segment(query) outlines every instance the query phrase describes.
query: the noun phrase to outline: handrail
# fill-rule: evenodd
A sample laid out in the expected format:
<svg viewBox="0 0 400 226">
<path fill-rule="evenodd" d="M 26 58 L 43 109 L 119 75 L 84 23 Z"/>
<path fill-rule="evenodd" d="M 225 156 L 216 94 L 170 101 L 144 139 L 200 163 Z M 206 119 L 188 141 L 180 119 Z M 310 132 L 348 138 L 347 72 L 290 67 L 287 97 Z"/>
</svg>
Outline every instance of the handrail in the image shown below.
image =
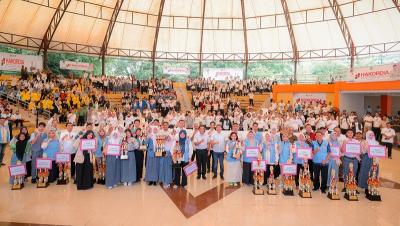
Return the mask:
<svg viewBox="0 0 400 226">
<path fill-rule="evenodd" d="M 24 101 L 16 97 L 14 97 L 8 94 L 4 91 L 0 91 L 0 97 L 4 98 L 10 103 L 15 103 L 15 105 L 20 104 L 24 109 L 28 110 L 29 103 L 26 101 Z M 39 109 L 39 115 L 41 115 L 45 117 L 46 118 L 50 118 L 51 116 L 51 112 L 47 110 L 41 109 Z"/>
</svg>

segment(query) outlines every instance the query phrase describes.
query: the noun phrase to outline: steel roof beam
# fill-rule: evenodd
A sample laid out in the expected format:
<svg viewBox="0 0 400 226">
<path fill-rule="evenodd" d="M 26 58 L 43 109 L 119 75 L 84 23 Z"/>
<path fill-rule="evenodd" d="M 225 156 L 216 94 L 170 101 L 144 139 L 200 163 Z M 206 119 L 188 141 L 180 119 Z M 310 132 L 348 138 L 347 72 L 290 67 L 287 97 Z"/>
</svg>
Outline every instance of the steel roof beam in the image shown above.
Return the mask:
<svg viewBox="0 0 400 226">
<path fill-rule="evenodd" d="M 244 77 L 247 78 L 248 60 L 248 50 L 247 33 L 246 18 L 245 11 L 245 7 L 244 0 L 241 0 L 241 8 L 242 14 L 243 32 L 244 38 L 245 56 L 245 73 Z"/>
<path fill-rule="evenodd" d="M 155 63 L 156 53 L 158 38 L 160 25 L 162 17 L 163 10 L 165 2 L 165 0 L 161 0 L 159 10 L 157 17 L 157 21 L 155 34 L 154 39 L 152 52 L 151 57 L 153 65 L 153 77 L 155 77 Z"/>
</svg>

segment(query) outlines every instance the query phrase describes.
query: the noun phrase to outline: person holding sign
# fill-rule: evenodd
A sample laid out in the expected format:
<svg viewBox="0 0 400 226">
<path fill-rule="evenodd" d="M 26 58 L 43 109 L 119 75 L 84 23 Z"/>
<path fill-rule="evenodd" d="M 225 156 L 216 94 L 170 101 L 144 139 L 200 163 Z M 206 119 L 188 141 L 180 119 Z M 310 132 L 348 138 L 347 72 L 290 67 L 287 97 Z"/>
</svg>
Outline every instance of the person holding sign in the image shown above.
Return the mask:
<svg viewBox="0 0 400 226">
<path fill-rule="evenodd" d="M 82 143 L 83 140 L 88 140 L 95 139 L 94 131 L 88 130 L 82 137 L 80 141 L 80 149 L 78 150 L 74 159 L 74 161 L 76 164 L 76 179 L 77 189 L 80 190 L 84 190 L 89 189 L 93 187 L 93 177 L 94 179 L 93 170 L 93 165 L 92 152 L 91 154 L 92 149 L 89 150 L 88 147 L 83 146 Z"/>
<path fill-rule="evenodd" d="M 69 123 L 66 123 L 66 131 L 60 134 L 60 144 L 61 148 L 60 148 L 63 153 L 68 153 L 71 155 L 71 159 L 74 159 L 77 147 L 78 135 L 76 132 L 73 132 L 73 124 Z M 71 163 L 71 177 L 75 178 L 75 164 L 73 163 Z"/>
<path fill-rule="evenodd" d="M 125 137 L 122 142 L 123 144 L 122 146 L 126 148 L 128 158 L 126 159 L 121 159 L 121 181 L 125 186 L 129 186 L 136 181 L 136 163 L 134 151 L 135 150 L 139 149 L 139 143 L 136 138 L 134 138 L 130 129 L 126 129 L 125 132 Z"/>
<path fill-rule="evenodd" d="M 174 175 L 174 188 L 176 188 L 181 185 L 184 189 L 187 184 L 187 179 L 186 175 L 183 171 L 183 168 L 188 165 L 190 161 L 190 157 L 192 154 L 193 150 L 191 142 L 192 141 L 188 138 L 186 130 L 180 130 L 179 133 L 179 137 L 178 142 L 181 154 L 183 156 L 183 160 L 180 163 L 178 168 L 175 168 Z"/>
<path fill-rule="evenodd" d="M 175 145 L 176 141 L 173 137 L 175 137 L 175 134 L 171 134 L 171 136 L 167 135 L 166 138 L 165 147 L 164 145 L 165 151 L 165 156 L 160 157 L 159 166 L 160 171 L 159 172 L 159 178 L 158 182 L 162 183 L 164 187 L 165 188 L 169 188 L 172 183 L 173 179 L 172 165 L 173 165 L 172 155 L 175 149 Z"/>
<path fill-rule="evenodd" d="M 316 140 L 312 142 L 313 156 L 314 177 L 313 181 L 314 185 L 313 191 L 316 191 L 320 188 L 322 193 L 326 193 L 327 185 L 328 167 L 328 163 L 330 150 L 330 146 L 328 142 L 329 141 L 323 140 L 323 136 L 321 132 L 317 132 L 316 135 Z M 321 181 L 320 179 L 321 176 Z"/>
<path fill-rule="evenodd" d="M 51 183 L 57 180 L 59 173 L 59 171 L 55 159 L 56 161 L 56 153 L 59 152 L 60 148 L 60 143 L 57 137 L 56 136 L 56 129 L 53 128 L 52 127 L 48 133 L 48 138 L 44 141 L 43 142 L 41 146 L 43 150 L 43 152 L 48 156 L 46 157 L 52 160 L 52 168 L 49 173 L 48 182 Z"/>
<path fill-rule="evenodd" d="M 346 133 L 346 139 L 343 143 L 341 147 L 341 151 L 344 155 L 343 160 L 343 166 L 344 184 L 348 183 L 347 182 L 347 176 L 349 172 L 349 164 L 352 163 L 353 165 L 353 171 L 354 175 L 357 175 L 358 167 L 358 163 L 360 159 L 361 146 L 359 141 L 353 138 L 354 134 L 354 133 L 350 128 Z M 346 190 L 344 189 L 341 191 L 343 192 Z"/>
<path fill-rule="evenodd" d="M 293 163 L 296 164 L 297 164 L 297 170 L 295 178 L 295 183 L 297 188 L 299 185 L 299 176 L 300 170 L 303 170 L 304 172 L 304 162 L 305 160 L 308 164 L 308 159 L 312 159 L 312 155 L 311 148 L 306 142 L 306 140 L 304 134 L 300 133 L 298 136 L 298 140 L 294 143 L 296 148 L 296 152 L 294 153 L 293 154 Z M 302 152 L 302 154 L 299 153 L 299 150 L 303 150 L 306 152 L 307 149 L 311 153 L 307 154 L 309 153 L 306 154 Z"/>
<path fill-rule="evenodd" d="M 31 169 L 32 183 L 36 183 L 37 176 L 36 163 L 35 165 L 36 161 L 37 158 L 41 158 L 43 153 L 43 149 L 41 147 L 43 141 L 47 138 L 47 134 L 45 132 L 46 123 L 41 122 L 38 124 L 38 128 L 35 131 L 31 136 L 29 141 L 32 157 L 32 165 Z"/>
<path fill-rule="evenodd" d="M 27 138 L 25 133 L 19 133 L 10 143 L 10 147 L 12 154 L 11 158 L 10 165 L 16 165 L 18 161 L 25 165 L 27 157 L 28 158 L 29 158 L 29 154 L 30 146 L 28 142 L 28 138 Z M 10 184 L 14 184 L 14 176 L 10 176 L 9 182 Z"/>
<path fill-rule="evenodd" d="M 341 165 L 341 161 L 340 159 L 341 155 L 340 150 L 340 144 L 339 137 L 341 134 L 340 129 L 335 129 L 331 134 L 329 139 L 329 143 L 331 151 L 329 155 L 329 159 L 328 172 L 327 186 L 330 187 L 330 183 L 332 179 L 332 177 L 337 178 L 335 179 L 339 178 L 339 166 Z M 333 169 L 335 173 L 335 175 L 331 175 L 332 171 Z"/>
<path fill-rule="evenodd" d="M 273 171 L 274 177 L 275 178 L 279 177 L 280 171 L 279 162 L 279 158 L 278 143 L 271 138 L 271 134 L 269 132 L 265 132 L 265 140 L 262 145 L 262 154 L 263 158 L 266 162 L 267 166 L 266 173 L 264 177 L 264 184 L 267 184 L 269 174 L 270 175 L 271 174 L 270 169 L 271 165 L 273 167 Z"/>
<path fill-rule="evenodd" d="M 368 154 L 368 149 L 369 151 L 370 146 L 375 146 L 379 145 L 379 141 L 376 141 L 375 135 L 373 131 L 367 131 L 366 134 L 366 141 L 362 142 L 366 144 L 367 145 L 362 145 L 361 153 L 361 157 L 360 172 L 358 177 L 358 181 L 359 187 L 365 189 L 366 194 L 367 193 L 368 187 L 368 180 L 371 169 L 372 168 L 373 160 Z"/>
<path fill-rule="evenodd" d="M 149 127 L 148 130 L 148 136 L 146 142 L 147 146 L 146 163 L 146 169 L 145 180 L 149 185 L 153 185 L 156 186 L 159 178 L 159 165 L 160 158 L 155 157 L 156 139 L 158 131 L 157 127 Z"/>
<path fill-rule="evenodd" d="M 243 160 L 242 182 L 247 185 L 252 185 L 254 182 L 253 176 L 253 172 L 251 170 L 251 163 L 252 161 L 257 159 L 260 147 L 261 144 L 255 139 L 255 135 L 253 131 L 251 130 L 247 133 L 247 137 L 244 141 Z"/>
<path fill-rule="evenodd" d="M 240 183 L 242 179 L 242 168 L 241 164 L 242 152 L 242 146 L 240 142 L 239 140 L 238 142 L 238 137 L 237 133 L 233 132 L 231 132 L 230 136 L 229 134 L 229 139 L 226 143 L 225 149 L 227 153 L 226 159 L 228 168 L 227 171 L 226 182 L 227 182 L 232 186 L 239 186 Z"/>
<path fill-rule="evenodd" d="M 280 154 L 279 159 L 279 163 L 282 164 L 290 164 L 291 162 L 291 153 L 292 155 L 291 148 L 292 144 L 289 142 L 289 138 L 287 133 L 283 133 L 282 136 L 282 140 L 278 145 L 278 149 Z"/>
<path fill-rule="evenodd" d="M 105 184 L 106 188 L 111 189 L 117 187 L 118 185 L 121 181 L 121 166 L 120 153 L 121 149 L 122 137 L 120 133 L 118 131 L 114 130 L 108 138 L 106 144 L 105 154 L 106 156 L 106 167 Z"/>
</svg>

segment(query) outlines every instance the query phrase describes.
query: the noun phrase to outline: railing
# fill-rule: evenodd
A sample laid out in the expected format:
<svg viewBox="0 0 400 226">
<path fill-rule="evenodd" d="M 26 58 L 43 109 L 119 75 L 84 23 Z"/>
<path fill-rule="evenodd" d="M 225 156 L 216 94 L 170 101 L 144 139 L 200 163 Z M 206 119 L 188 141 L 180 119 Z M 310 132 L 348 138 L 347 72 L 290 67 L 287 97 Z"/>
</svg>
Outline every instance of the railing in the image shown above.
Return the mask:
<svg viewBox="0 0 400 226">
<path fill-rule="evenodd" d="M 24 109 L 28 110 L 28 107 L 29 103 L 9 94 L 5 91 L 0 91 L 0 97 L 5 99 L 8 101 L 6 102 L 12 103 L 16 105 L 18 105 L 18 104 L 24 108 Z M 39 115 L 41 115 L 45 117 L 45 118 L 49 118 L 51 117 L 51 113 L 50 111 L 39 108 L 38 109 L 36 105 L 36 109 L 34 110 L 38 111 Z"/>
</svg>

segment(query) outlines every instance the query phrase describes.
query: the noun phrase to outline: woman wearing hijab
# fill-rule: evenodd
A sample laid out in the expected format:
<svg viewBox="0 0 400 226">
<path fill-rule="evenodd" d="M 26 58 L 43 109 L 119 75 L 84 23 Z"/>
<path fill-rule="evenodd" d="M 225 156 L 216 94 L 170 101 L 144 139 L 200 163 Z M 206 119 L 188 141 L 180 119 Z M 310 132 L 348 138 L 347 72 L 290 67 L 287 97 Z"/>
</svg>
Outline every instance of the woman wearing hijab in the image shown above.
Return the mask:
<svg viewBox="0 0 400 226">
<path fill-rule="evenodd" d="M 266 173 L 264 177 L 264 184 L 266 184 L 268 180 L 270 173 L 270 167 L 273 166 L 273 170 L 274 178 L 280 177 L 279 176 L 280 172 L 279 159 L 279 153 L 277 147 L 278 146 L 277 141 L 273 139 L 273 138 L 269 132 L 268 131 L 265 135 L 265 140 L 262 145 L 262 152 L 263 158 L 266 162 L 267 166 Z"/>
<path fill-rule="evenodd" d="M 126 129 L 128 130 L 125 130 L 125 137 L 122 143 L 122 147 L 126 148 L 128 158 L 126 159 L 121 159 L 121 182 L 124 183 L 124 186 L 129 186 L 136 181 L 136 162 L 135 157 L 134 150 L 137 150 L 139 147 L 139 143 L 136 138 L 132 136 L 132 133 L 130 129 Z"/>
<path fill-rule="evenodd" d="M 23 164 L 26 164 L 26 160 L 31 157 L 29 157 L 30 146 L 28 142 L 29 139 L 25 133 L 19 133 L 10 143 L 10 148 L 12 152 L 12 156 L 11 158 L 10 165 L 15 165 L 20 162 Z M 14 178 L 10 177 L 9 181 L 10 185 L 14 183 Z"/>
<path fill-rule="evenodd" d="M 106 144 L 105 152 L 106 158 L 106 165 L 105 184 L 106 188 L 111 189 L 117 187 L 118 185 L 121 181 L 121 161 L 119 156 L 117 155 L 110 155 L 107 153 L 108 145 L 117 145 L 121 147 L 122 139 L 121 140 L 122 136 L 118 131 L 113 131 L 109 137 L 108 138 Z"/>
<path fill-rule="evenodd" d="M 93 187 L 93 166 L 92 162 L 93 162 L 91 150 L 84 150 L 78 149 L 77 153 L 76 154 L 74 162 L 76 163 L 76 179 L 77 189 L 80 190 L 84 190 L 89 189 Z M 90 130 L 89 130 L 83 135 L 82 139 L 95 139 L 94 132 Z"/>
<path fill-rule="evenodd" d="M 226 143 L 226 151 L 227 155 L 226 157 L 228 169 L 227 170 L 226 182 L 227 182 L 232 186 L 239 186 L 240 183 L 242 179 L 242 169 L 241 162 L 242 154 L 241 145 L 239 141 L 238 142 L 238 137 L 237 133 L 233 132 L 230 133 L 229 139 Z"/>
<path fill-rule="evenodd" d="M 48 133 L 47 139 L 43 142 L 41 146 L 45 155 L 48 158 L 52 160 L 52 169 L 50 170 L 48 179 L 49 183 L 51 183 L 57 180 L 59 172 L 58 167 L 55 160 L 56 160 L 56 153 L 59 152 L 60 148 L 60 144 L 59 140 L 56 135 L 56 130 L 55 128 L 51 128 Z"/>
<path fill-rule="evenodd" d="M 242 178 L 242 182 L 247 185 L 250 185 L 254 183 L 253 174 L 253 172 L 251 170 L 251 162 L 254 160 L 256 160 L 256 158 L 251 158 L 246 156 L 247 150 L 247 148 L 255 148 L 255 147 L 259 148 L 260 143 L 259 145 L 257 138 L 256 140 L 255 137 L 254 132 L 250 130 L 248 133 L 247 137 L 244 141 L 243 160 L 243 167 Z"/>
<path fill-rule="evenodd" d="M 32 163 L 30 149 L 26 156 L 25 162 L 27 174 L 26 173 L 25 178 L 27 178 L 31 176 L 31 173 Z M 20 128 L 20 133 L 21 133 L 25 134 L 25 138 L 28 142 L 29 143 L 30 136 L 28 130 L 26 126 L 24 126 Z M 30 143 L 29 146 L 30 148 Z"/>
<path fill-rule="evenodd" d="M 295 183 L 297 188 L 299 185 L 299 178 L 300 170 L 304 170 L 304 161 L 307 161 L 308 163 L 308 159 L 304 159 L 300 158 L 297 157 L 297 152 L 293 153 L 293 163 L 296 164 L 297 164 L 297 170 L 295 178 Z M 310 147 L 306 142 L 306 140 L 304 134 L 300 133 L 298 136 L 298 137 L 297 141 L 294 142 L 296 149 L 299 148 L 310 148 Z"/>
<path fill-rule="evenodd" d="M 169 188 L 171 183 L 172 185 L 173 177 L 172 166 L 173 162 L 172 157 L 173 152 L 175 149 L 175 139 L 174 139 L 170 136 L 166 136 L 165 151 L 165 156 L 161 157 L 160 158 L 159 165 L 160 163 L 159 170 L 159 179 L 158 181 L 163 184 L 164 188 Z"/>
<path fill-rule="evenodd" d="M 186 130 L 181 130 L 179 133 L 179 137 L 178 142 L 180 151 L 183 159 L 175 169 L 174 176 L 174 188 L 176 188 L 181 185 L 184 189 L 187 184 L 187 179 L 186 175 L 183 170 L 184 167 L 189 164 L 190 158 L 190 156 L 192 156 L 193 151 L 191 142 L 187 135 L 187 134 Z"/>
<path fill-rule="evenodd" d="M 158 157 L 155 157 L 156 140 L 157 132 L 158 134 L 158 130 L 155 126 L 154 128 L 149 127 L 149 131 L 148 137 L 146 141 L 147 148 L 147 152 L 146 157 L 147 157 L 146 162 L 146 171 L 145 180 L 149 185 L 153 185 L 156 186 L 159 179 L 159 165 L 160 167 L 159 161 L 160 161 Z"/>
<path fill-rule="evenodd" d="M 366 141 L 365 143 L 361 143 L 361 162 L 360 171 L 358 179 L 359 187 L 365 189 L 365 193 L 367 193 L 368 187 L 368 183 L 367 183 L 371 169 L 373 162 L 373 158 L 368 157 L 368 152 L 369 146 L 374 145 L 379 145 L 378 141 L 376 141 L 375 134 L 371 131 L 367 131 L 366 134 Z"/>
<path fill-rule="evenodd" d="M 341 164 L 340 156 L 337 157 L 335 156 L 330 155 L 329 160 L 328 171 L 327 186 L 330 187 L 331 177 L 332 170 L 335 170 L 335 178 L 339 178 L 339 167 Z M 338 139 L 339 135 L 336 131 L 333 131 L 330 136 L 329 143 L 332 151 L 332 148 L 340 148 L 340 143 Z"/>
</svg>

